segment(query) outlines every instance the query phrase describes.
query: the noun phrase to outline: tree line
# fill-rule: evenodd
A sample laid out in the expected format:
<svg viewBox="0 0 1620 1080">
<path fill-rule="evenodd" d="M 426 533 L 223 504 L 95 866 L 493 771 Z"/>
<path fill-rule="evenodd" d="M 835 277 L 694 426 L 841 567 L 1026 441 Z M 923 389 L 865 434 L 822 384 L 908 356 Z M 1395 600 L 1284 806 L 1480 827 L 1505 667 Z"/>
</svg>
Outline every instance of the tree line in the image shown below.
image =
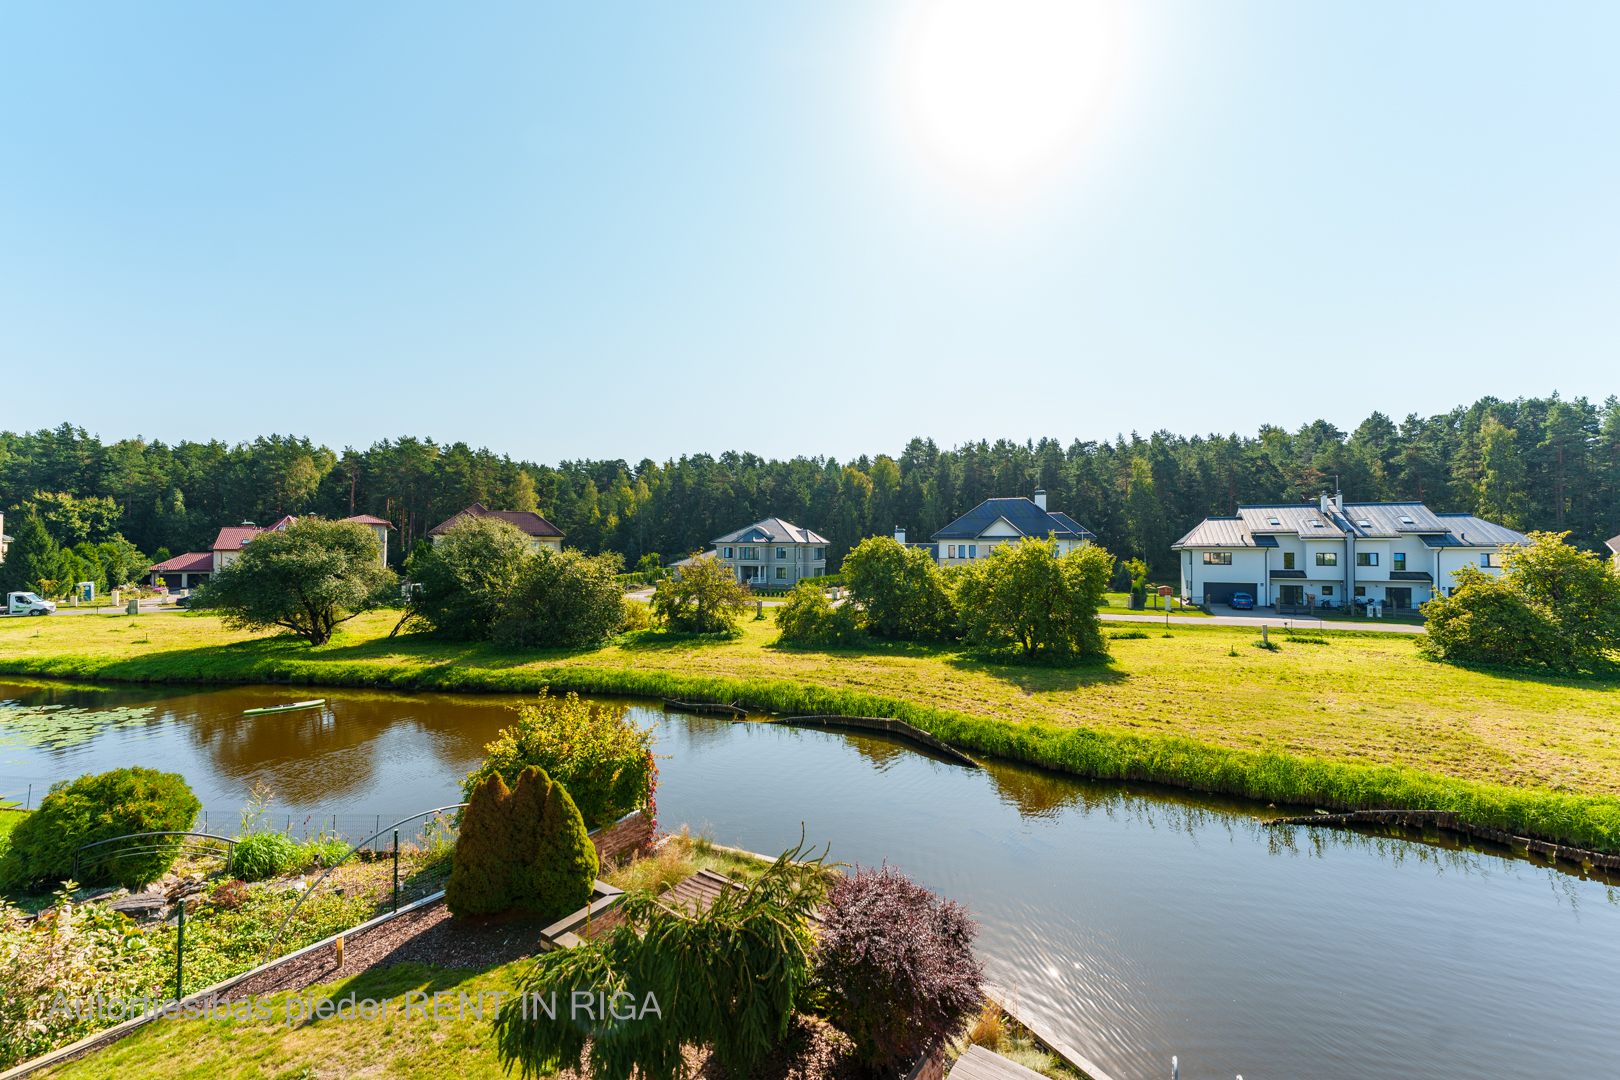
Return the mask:
<svg viewBox="0 0 1620 1080">
<path fill-rule="evenodd" d="M 153 556 L 208 549 L 220 526 L 249 519 L 263 525 L 285 514 L 343 517 L 371 513 L 395 524 L 394 557 L 400 560 L 429 529 L 475 501 L 494 509 L 537 510 L 565 531 L 568 545 L 592 554 L 616 551 L 633 565 L 650 552 L 672 559 L 704 547 L 712 538 L 769 515 L 788 519 L 828 537 L 830 571 L 862 538 L 904 527 L 912 540 L 924 539 L 985 498 L 1048 492 L 1049 504 L 1087 525 L 1111 552 L 1143 558 L 1161 575 L 1175 566 L 1169 544 L 1206 516 L 1232 514 L 1239 503 L 1308 501 L 1338 485 L 1351 501 L 1419 500 L 1438 511 L 1468 511 L 1522 529 L 1569 531 L 1572 543 L 1591 550 L 1620 531 L 1620 400 L 1611 395 L 1601 404 L 1554 396 L 1506 401 L 1488 396 L 1441 414 L 1395 420 L 1377 411 L 1348 433 L 1321 419 L 1292 431 L 1267 425 L 1252 435 L 1123 434 L 1110 441 L 982 441 L 944 449 L 931 438 L 912 438 L 897 456 L 879 453 L 844 461 L 822 456 L 774 460 L 743 452 L 686 455 L 669 461 L 583 460 L 546 464 L 413 436 L 338 452 L 302 437 L 270 435 L 239 443 L 128 439 L 109 444 L 73 425 L 27 433 L 0 432 L 0 506 L 7 508 L 9 533 L 19 516 L 37 515 L 64 548 L 122 537 Z"/>
</svg>

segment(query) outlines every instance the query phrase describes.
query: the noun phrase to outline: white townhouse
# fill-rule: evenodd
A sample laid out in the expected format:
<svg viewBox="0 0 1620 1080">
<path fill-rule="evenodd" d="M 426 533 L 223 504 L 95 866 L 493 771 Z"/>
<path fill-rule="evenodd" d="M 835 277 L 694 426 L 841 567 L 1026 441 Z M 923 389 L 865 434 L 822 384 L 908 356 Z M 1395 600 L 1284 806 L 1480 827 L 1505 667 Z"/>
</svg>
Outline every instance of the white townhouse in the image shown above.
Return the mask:
<svg viewBox="0 0 1620 1080">
<path fill-rule="evenodd" d="M 1180 555 L 1183 594 L 1198 602 L 1225 603 L 1235 591 L 1253 595 L 1258 606 L 1301 606 L 1313 597 L 1316 605 L 1338 607 L 1379 602 L 1398 610 L 1415 607 L 1434 597 L 1438 588 L 1451 593 L 1451 575 L 1466 564 L 1490 570 L 1499 568 L 1504 546 L 1529 542 L 1525 534 L 1462 512 L 1437 514 L 1420 503 L 1344 503 L 1341 496 L 1322 495 L 1319 503 L 1240 506 L 1236 517 L 1208 518 L 1172 546 Z"/>
<path fill-rule="evenodd" d="M 1064 513 L 1048 510 L 1046 492 L 1038 489 L 1032 499 L 1021 497 L 988 499 L 932 535 L 930 544 L 915 546 L 927 548 L 940 566 L 962 565 L 987 556 L 995 546 L 1028 538 L 1055 538 L 1060 555 L 1096 541 L 1094 534 Z M 896 529 L 895 539 L 905 544 L 904 529 Z"/>
<path fill-rule="evenodd" d="M 715 549 L 711 554 L 733 567 L 741 584 L 790 588 L 800 580 L 825 576 L 827 540 L 818 534 L 777 518 L 768 518 L 714 540 Z"/>
</svg>

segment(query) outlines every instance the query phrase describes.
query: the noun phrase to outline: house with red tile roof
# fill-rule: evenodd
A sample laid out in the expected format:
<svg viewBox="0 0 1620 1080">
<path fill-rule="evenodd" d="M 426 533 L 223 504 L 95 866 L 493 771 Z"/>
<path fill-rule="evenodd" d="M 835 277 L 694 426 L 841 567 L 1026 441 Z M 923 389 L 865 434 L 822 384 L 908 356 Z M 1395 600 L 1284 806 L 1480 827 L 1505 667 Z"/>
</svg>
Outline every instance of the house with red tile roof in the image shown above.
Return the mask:
<svg viewBox="0 0 1620 1080">
<path fill-rule="evenodd" d="M 560 552 L 564 534 L 551 523 L 540 515 L 531 511 L 491 511 L 478 502 L 428 531 L 427 535 L 436 542 L 445 532 L 460 522 L 473 518 L 493 518 L 510 523 L 526 535 L 534 551 L 546 547 Z"/>
<path fill-rule="evenodd" d="M 172 590 L 193 588 L 205 583 L 210 577 L 235 561 L 251 541 L 264 532 L 284 530 L 299 519 L 287 514 L 264 529 L 249 521 L 243 521 L 239 525 L 221 528 L 210 551 L 184 554 L 150 567 L 150 583 L 154 586 L 165 586 Z M 391 525 L 387 520 L 368 515 L 357 515 L 342 520 L 366 526 L 377 539 L 382 566 L 387 566 L 387 532 Z"/>
</svg>

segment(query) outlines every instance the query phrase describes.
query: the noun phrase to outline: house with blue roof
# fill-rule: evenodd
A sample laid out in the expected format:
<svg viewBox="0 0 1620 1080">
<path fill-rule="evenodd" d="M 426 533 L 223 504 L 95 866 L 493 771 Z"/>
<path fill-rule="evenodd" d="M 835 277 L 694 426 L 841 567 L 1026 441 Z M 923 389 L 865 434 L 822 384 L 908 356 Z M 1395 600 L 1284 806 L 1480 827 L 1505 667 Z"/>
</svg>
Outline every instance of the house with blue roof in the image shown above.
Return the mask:
<svg viewBox="0 0 1620 1080">
<path fill-rule="evenodd" d="M 1183 594 L 1196 603 L 1227 604 L 1234 593 L 1247 593 L 1258 606 L 1283 608 L 1364 606 L 1376 603 L 1395 610 L 1411 609 L 1451 589 L 1451 576 L 1465 564 L 1500 573 L 1502 552 L 1509 545 L 1529 543 L 1525 534 L 1467 513 L 1435 513 L 1421 503 L 1345 503 L 1340 495 L 1322 495 L 1318 503 L 1239 505 L 1237 516 L 1207 518 L 1172 546 L 1180 555 Z"/>
<path fill-rule="evenodd" d="M 1096 541 L 1095 535 L 1064 513 L 1048 510 L 1046 492 L 1038 489 L 1033 499 L 1021 497 L 988 499 L 932 535 L 930 544 L 924 545 L 941 566 L 964 565 L 985 557 L 997 546 L 1027 538 L 1056 539 L 1060 555 Z M 895 538 L 905 544 L 904 529 L 898 529 Z"/>
</svg>

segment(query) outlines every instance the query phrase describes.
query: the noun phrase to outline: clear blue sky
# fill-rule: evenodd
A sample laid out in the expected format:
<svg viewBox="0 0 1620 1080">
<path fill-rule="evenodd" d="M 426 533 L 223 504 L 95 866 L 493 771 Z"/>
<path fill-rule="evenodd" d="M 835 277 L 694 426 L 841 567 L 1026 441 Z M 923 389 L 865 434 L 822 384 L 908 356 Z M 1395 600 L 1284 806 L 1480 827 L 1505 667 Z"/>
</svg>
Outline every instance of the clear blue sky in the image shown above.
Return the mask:
<svg viewBox="0 0 1620 1080">
<path fill-rule="evenodd" d="M 279 430 L 341 446 L 409 432 L 544 460 L 747 449 L 773 456 L 898 451 L 909 436 L 1105 438 L 1130 429 L 1208 432 L 1435 411 L 1485 395 L 1620 392 L 1620 4 L 1059 2 L 958 0 L 691 4 L 46 4 L 0 3 L 0 395 L 10 430 L 76 422 L 105 437 L 242 438 Z"/>
</svg>

